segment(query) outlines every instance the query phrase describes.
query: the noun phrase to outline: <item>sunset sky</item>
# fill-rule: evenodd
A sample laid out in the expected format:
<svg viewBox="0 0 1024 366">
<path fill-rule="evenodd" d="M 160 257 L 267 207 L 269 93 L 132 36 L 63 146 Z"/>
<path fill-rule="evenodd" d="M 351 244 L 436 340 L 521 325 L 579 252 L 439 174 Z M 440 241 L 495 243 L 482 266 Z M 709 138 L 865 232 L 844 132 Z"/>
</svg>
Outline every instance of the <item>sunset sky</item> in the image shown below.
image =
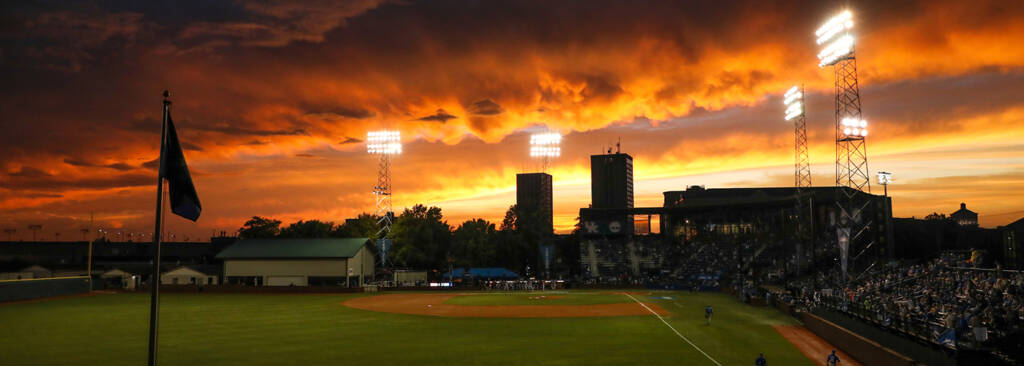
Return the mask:
<svg viewBox="0 0 1024 366">
<path fill-rule="evenodd" d="M 814 30 L 830 16 L 847 7 L 854 13 L 863 114 L 872 127 L 867 141 L 870 171 L 893 171 L 894 215 L 904 217 L 954 212 L 962 201 L 979 214 L 982 227 L 995 227 L 1024 216 L 1024 1 L 693 1 L 689 2 L 563 1 L 231 1 L 106 1 L 0 5 L 0 228 L 18 229 L 13 238 L 31 239 L 28 224 L 42 224 L 45 239 L 79 240 L 92 212 L 97 227 L 152 233 L 162 90 L 172 91 L 172 111 L 204 210 L 197 224 L 168 214 L 167 228 L 179 239 L 204 240 L 214 231 L 235 232 L 250 215 L 269 216 L 288 223 L 301 219 L 342 220 L 375 209 L 370 191 L 376 179 L 376 162 L 362 143 L 368 130 L 395 129 L 402 131 L 405 152 L 394 160 L 395 211 L 419 203 L 439 206 L 452 226 L 475 216 L 498 222 L 515 198 L 515 174 L 538 168 L 527 154 L 530 133 L 551 130 L 564 134 L 562 156 L 553 162 L 555 227 L 562 233 L 571 228 L 580 208 L 590 203 L 589 157 L 621 139 L 622 151 L 634 155 L 636 206 L 661 206 L 661 192 L 696 185 L 730 188 L 793 185 L 793 129 L 783 118 L 782 94 L 795 83 L 806 86 L 809 143 L 814 185 L 834 185 L 834 93 L 831 68 L 818 68 Z"/>
</svg>

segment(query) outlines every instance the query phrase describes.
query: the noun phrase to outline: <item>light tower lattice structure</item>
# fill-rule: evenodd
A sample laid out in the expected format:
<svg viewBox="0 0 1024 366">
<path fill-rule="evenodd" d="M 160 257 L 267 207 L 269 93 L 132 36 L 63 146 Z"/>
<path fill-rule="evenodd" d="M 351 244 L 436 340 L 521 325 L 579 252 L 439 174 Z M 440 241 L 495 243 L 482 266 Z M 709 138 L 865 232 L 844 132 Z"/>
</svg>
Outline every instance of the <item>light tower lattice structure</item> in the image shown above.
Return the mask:
<svg viewBox="0 0 1024 366">
<path fill-rule="evenodd" d="M 530 144 L 530 157 L 540 159 L 541 168 L 541 172 L 547 172 L 550 165 L 551 160 L 560 156 L 560 145 L 562 138 L 561 134 L 552 132 L 546 133 L 539 133 L 531 135 Z"/>
<path fill-rule="evenodd" d="M 858 258 L 875 244 L 869 235 L 871 220 L 870 215 L 862 215 L 870 202 L 864 192 L 870 192 L 870 181 L 866 146 L 867 122 L 861 117 L 861 104 L 857 74 L 854 38 L 851 32 L 854 24 L 851 11 L 846 10 L 830 19 L 816 31 L 817 44 L 823 47 L 818 55 L 819 67 L 833 66 L 835 81 L 836 157 L 836 171 L 837 203 L 840 215 L 837 225 L 837 241 L 839 246 L 842 274 L 845 282 L 850 264 L 849 252 L 854 251 L 858 253 L 852 258 L 855 265 Z"/>
<path fill-rule="evenodd" d="M 796 261 L 797 270 L 799 274 L 803 259 L 803 247 L 811 238 L 810 202 L 806 199 L 805 194 L 812 185 L 806 130 L 806 110 L 804 100 L 804 91 L 802 87 L 794 86 L 784 94 L 784 104 L 786 105 L 785 116 L 786 121 L 793 120 L 794 124 L 794 133 L 795 169 L 794 180 L 796 192 L 795 209 L 797 222 Z"/>
<path fill-rule="evenodd" d="M 517 205 L 522 205 L 518 208 L 532 210 L 534 215 L 541 218 L 541 225 L 544 233 L 537 244 L 539 252 L 538 265 L 543 271 L 544 278 L 549 278 L 551 265 L 554 258 L 552 202 L 553 196 L 553 179 L 547 172 L 552 159 L 559 157 L 561 153 L 560 145 L 562 138 L 561 134 L 554 132 L 531 134 L 530 145 L 530 157 L 540 160 L 540 174 L 525 174 L 517 176 Z M 532 187 L 539 193 L 539 197 L 524 199 L 519 194 L 518 189 Z M 520 177 L 532 176 L 536 178 L 521 181 Z M 532 181 L 532 185 L 527 182 L 526 187 L 519 187 L 522 182 Z M 521 206 L 529 203 L 529 207 Z"/>
<path fill-rule="evenodd" d="M 367 134 L 367 152 L 378 156 L 378 173 L 377 182 L 373 189 L 373 193 L 376 203 L 376 210 L 375 215 L 378 220 L 379 230 L 377 234 L 378 238 L 384 238 L 390 231 L 394 216 L 392 202 L 391 157 L 402 153 L 401 135 L 399 131 L 372 131 Z"/>
</svg>

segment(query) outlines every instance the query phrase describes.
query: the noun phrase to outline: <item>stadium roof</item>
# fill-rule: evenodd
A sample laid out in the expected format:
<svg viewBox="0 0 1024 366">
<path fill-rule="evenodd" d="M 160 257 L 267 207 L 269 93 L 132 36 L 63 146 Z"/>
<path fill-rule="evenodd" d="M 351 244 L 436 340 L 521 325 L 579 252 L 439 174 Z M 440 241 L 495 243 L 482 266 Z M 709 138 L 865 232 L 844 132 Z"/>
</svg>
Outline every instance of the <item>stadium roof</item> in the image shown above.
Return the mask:
<svg viewBox="0 0 1024 366">
<path fill-rule="evenodd" d="M 215 257 L 222 259 L 286 258 L 302 259 L 321 258 L 352 258 L 364 246 L 369 242 L 369 238 L 332 238 L 328 239 L 241 239 L 221 252 Z"/>
</svg>

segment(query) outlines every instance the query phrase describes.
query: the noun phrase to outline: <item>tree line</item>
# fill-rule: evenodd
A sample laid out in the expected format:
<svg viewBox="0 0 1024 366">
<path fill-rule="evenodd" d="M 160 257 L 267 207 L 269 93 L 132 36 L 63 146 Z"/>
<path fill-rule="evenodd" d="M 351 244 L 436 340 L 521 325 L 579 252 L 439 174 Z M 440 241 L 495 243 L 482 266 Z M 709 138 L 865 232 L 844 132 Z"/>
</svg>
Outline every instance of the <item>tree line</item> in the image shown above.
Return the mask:
<svg viewBox="0 0 1024 366">
<path fill-rule="evenodd" d="M 504 267 L 523 274 L 539 274 L 539 250 L 542 245 L 554 245 L 555 257 L 552 261 L 552 273 L 574 273 L 578 270 L 579 250 L 575 235 L 555 236 L 536 212 L 526 212 L 513 205 L 507 211 L 500 225 L 479 218 L 467 220 L 456 226 L 448 224 L 439 207 L 418 204 L 405 210 L 394 219 L 390 232 L 385 235 L 392 243 L 387 255 L 388 267 L 447 270 L 450 265 L 456 267 Z M 368 238 L 376 244 L 380 227 L 376 216 L 364 213 L 341 224 L 317 220 L 301 220 L 282 228 L 280 220 L 256 216 L 248 220 L 238 231 L 240 238 Z"/>
</svg>

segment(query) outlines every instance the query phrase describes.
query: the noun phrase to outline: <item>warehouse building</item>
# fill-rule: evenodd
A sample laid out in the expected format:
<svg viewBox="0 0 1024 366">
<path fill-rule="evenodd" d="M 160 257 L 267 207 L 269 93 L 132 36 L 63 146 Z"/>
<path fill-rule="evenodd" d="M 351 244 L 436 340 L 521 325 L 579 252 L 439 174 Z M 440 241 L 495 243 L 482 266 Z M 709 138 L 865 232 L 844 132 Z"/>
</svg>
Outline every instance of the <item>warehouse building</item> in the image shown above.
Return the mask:
<svg viewBox="0 0 1024 366">
<path fill-rule="evenodd" d="M 372 280 L 375 269 L 375 260 L 369 246 L 371 242 L 366 238 L 332 238 L 330 239 L 244 239 L 236 242 L 217 255 L 224 263 L 225 283 L 231 284 L 255 286 L 358 286 Z"/>
</svg>

